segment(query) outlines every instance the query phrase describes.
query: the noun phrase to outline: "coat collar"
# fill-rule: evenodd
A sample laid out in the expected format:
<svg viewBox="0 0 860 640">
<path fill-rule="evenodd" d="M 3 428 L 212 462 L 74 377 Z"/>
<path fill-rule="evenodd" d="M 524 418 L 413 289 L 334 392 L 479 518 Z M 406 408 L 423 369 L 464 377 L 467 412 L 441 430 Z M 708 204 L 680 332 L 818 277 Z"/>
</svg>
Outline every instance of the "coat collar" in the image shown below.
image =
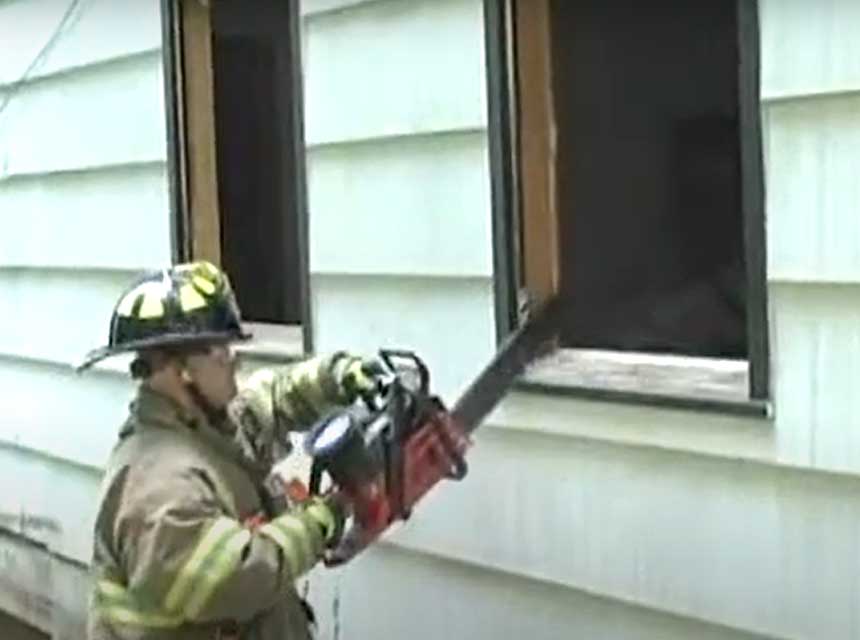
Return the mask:
<svg viewBox="0 0 860 640">
<path fill-rule="evenodd" d="M 181 405 L 171 398 L 142 384 L 138 389 L 137 395 L 130 405 L 130 414 L 137 426 L 146 427 L 151 425 L 166 428 L 186 428 L 194 430 L 207 421 L 202 411 L 193 411 Z"/>
<path fill-rule="evenodd" d="M 136 430 L 155 427 L 191 431 L 195 437 L 255 475 L 266 474 L 268 470 L 267 466 L 248 457 L 236 440 L 236 427 L 227 417 L 220 425 L 214 425 L 201 410 L 191 410 L 181 405 L 171 398 L 144 385 L 140 385 L 137 395 L 130 405 L 130 417 L 120 432 L 120 437 L 124 438 Z"/>
</svg>

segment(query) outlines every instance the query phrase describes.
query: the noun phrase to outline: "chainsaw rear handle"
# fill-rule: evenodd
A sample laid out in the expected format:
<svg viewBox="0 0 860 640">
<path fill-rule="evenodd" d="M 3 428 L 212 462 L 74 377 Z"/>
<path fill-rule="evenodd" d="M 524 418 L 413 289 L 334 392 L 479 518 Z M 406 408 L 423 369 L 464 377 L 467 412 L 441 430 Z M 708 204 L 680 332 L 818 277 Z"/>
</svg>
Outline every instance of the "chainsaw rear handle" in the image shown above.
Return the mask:
<svg viewBox="0 0 860 640">
<path fill-rule="evenodd" d="M 380 350 L 380 361 L 391 377 L 372 399 L 329 415 L 318 423 L 307 436 L 305 448 L 313 460 L 309 485 L 312 495 L 320 492 L 323 473 L 327 474 L 335 487 L 345 495 L 353 506 L 352 524 L 339 547 L 329 554 L 341 562 L 353 557 L 382 534 L 394 521 L 407 519 L 416 503 L 442 479 L 462 480 L 468 469 L 464 455 L 470 443 L 463 429 L 456 423 L 439 398 L 429 394 L 429 372 L 425 364 L 413 351 Z M 417 374 L 417 379 L 409 379 L 409 373 Z"/>
<path fill-rule="evenodd" d="M 397 349 L 380 349 L 378 353 L 378 360 L 384 372 L 384 377 L 378 381 L 375 389 L 359 395 L 359 399 L 370 412 L 378 412 L 384 410 L 398 388 L 423 395 L 429 395 L 430 374 L 425 362 L 414 351 Z M 417 375 L 417 384 L 408 384 L 410 372 Z"/>
<path fill-rule="evenodd" d="M 435 486 L 443 479 L 462 480 L 468 471 L 464 453 L 472 443 L 461 428 L 456 425 L 448 412 L 441 409 L 429 417 L 403 444 L 400 470 L 388 469 L 389 473 L 381 474 L 374 483 L 370 483 L 346 492 L 352 502 L 354 510 L 352 522 L 338 545 L 327 553 L 324 561 L 327 566 L 334 567 L 348 562 L 375 541 L 396 521 L 408 519 L 415 505 Z"/>
</svg>

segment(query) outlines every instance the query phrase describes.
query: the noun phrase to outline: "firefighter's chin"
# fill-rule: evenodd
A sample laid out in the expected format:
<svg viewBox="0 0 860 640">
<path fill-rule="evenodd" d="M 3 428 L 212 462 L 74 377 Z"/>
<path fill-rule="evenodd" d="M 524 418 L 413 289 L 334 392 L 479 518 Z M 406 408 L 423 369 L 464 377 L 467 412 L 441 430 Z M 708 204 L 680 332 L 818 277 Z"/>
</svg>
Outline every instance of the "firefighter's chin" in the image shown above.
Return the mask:
<svg viewBox="0 0 860 640">
<path fill-rule="evenodd" d="M 234 399 L 238 392 L 236 378 L 232 368 L 222 367 L 199 367 L 193 369 L 185 379 L 186 385 L 195 392 L 192 396 L 196 395 L 198 400 L 203 400 L 209 409 L 220 411 L 226 408 L 229 403 Z"/>
<path fill-rule="evenodd" d="M 226 409 L 227 405 L 234 399 L 238 392 L 237 384 L 233 375 L 226 379 L 215 379 L 205 376 L 194 380 L 194 388 L 210 408 L 219 411 Z"/>
</svg>

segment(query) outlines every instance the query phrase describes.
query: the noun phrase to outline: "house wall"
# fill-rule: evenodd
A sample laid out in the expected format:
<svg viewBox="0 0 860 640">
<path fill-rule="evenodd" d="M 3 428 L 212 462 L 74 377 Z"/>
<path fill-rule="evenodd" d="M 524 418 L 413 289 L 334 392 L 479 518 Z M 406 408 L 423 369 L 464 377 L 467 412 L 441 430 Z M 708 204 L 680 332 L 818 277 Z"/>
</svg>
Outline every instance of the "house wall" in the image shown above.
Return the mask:
<svg viewBox="0 0 860 640">
<path fill-rule="evenodd" d="M 860 346 L 860 194 L 855 177 L 860 169 L 860 7 L 852 0 L 820 0 L 813 11 L 805 0 L 762 0 L 762 107 L 767 176 L 768 274 L 775 419 L 767 420 L 513 393 L 477 436 L 468 480 L 433 493 L 413 520 L 345 570 L 312 573 L 309 586 L 327 637 L 493 638 L 529 635 L 535 638 L 854 638 L 860 636 L 856 606 L 860 500 L 860 412 L 853 410 Z M 15 490 L 0 494 L 0 608 L 59 638 L 80 638 L 89 537 L 99 476 L 131 388 L 115 368 L 77 378 L 69 364 L 91 345 L 103 342 L 110 306 L 133 271 L 170 260 L 158 3 L 90 0 L 33 77 L 19 86 L 0 120 L 0 319 L 0 386 L 4 419 L 0 425 L 0 483 Z M 494 335 L 482 8 L 479 0 L 306 0 L 303 5 L 314 334 L 319 350 L 408 345 L 427 357 L 445 396 L 451 399 L 494 350 Z M 0 5 L 0 41 L 16 43 L 0 61 L 0 97 L 20 75 L 68 5 L 50 0 L 8 0 Z"/>
<path fill-rule="evenodd" d="M 829 0 L 812 7 L 802 0 L 761 0 L 762 110 L 766 161 L 768 282 L 775 418 L 758 419 L 513 393 L 478 434 L 468 481 L 431 495 L 416 517 L 371 553 L 333 577 L 314 577 L 311 589 L 328 625 L 332 601 L 338 602 L 340 633 L 352 637 L 557 637 L 622 638 L 712 637 L 851 638 L 860 636 L 853 571 L 860 556 L 857 540 L 860 412 L 853 410 L 860 357 L 860 239 L 857 176 L 860 160 L 860 62 L 856 40 L 860 10 L 853 0 Z M 304 3 L 313 286 L 319 345 L 370 347 L 393 335 L 425 353 L 450 398 L 492 349 L 490 240 L 482 9 L 479 0 L 412 1 L 382 0 L 371 2 Z M 343 211 L 359 222 L 377 221 L 360 229 L 343 226 Z M 438 252 L 432 241 L 445 233 L 448 248 Z M 353 246 L 373 248 L 358 257 Z"/>
<path fill-rule="evenodd" d="M 343 345 L 370 353 L 380 346 L 409 346 L 426 357 L 440 387 L 449 397 L 461 388 L 494 350 L 491 219 L 486 124 L 485 75 L 481 3 L 443 0 L 432 2 L 303 3 L 308 193 L 310 212 L 310 267 L 315 346 L 323 351 Z"/>
<path fill-rule="evenodd" d="M 119 372 L 104 368 L 87 377 L 76 377 L 71 366 L 88 348 L 105 343 L 110 310 L 123 287 L 138 269 L 163 265 L 170 260 L 170 243 L 159 3 L 140 0 L 118 3 L 111 0 L 10 0 L 0 3 L 0 106 L 0 164 L 0 378 L 0 487 L 0 576 L 0 607 L 57 638 L 82 638 L 85 595 L 83 570 L 90 554 L 90 534 L 100 470 L 112 445 L 131 387 Z M 24 73 L 43 46 L 53 39 L 38 65 L 22 80 Z"/>
</svg>

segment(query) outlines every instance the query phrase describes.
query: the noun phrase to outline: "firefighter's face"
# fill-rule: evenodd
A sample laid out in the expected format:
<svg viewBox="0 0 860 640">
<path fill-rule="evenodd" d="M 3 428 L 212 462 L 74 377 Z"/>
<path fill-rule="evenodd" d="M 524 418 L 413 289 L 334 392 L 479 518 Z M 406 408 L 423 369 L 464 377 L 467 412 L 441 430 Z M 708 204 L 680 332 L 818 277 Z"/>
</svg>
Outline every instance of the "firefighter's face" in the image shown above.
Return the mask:
<svg viewBox="0 0 860 640">
<path fill-rule="evenodd" d="M 238 391 L 236 380 L 237 361 L 231 348 L 227 345 L 217 345 L 211 347 L 208 352 L 189 356 L 186 360 L 185 367 L 187 373 L 199 391 L 214 409 L 223 409 L 236 395 Z"/>
</svg>

